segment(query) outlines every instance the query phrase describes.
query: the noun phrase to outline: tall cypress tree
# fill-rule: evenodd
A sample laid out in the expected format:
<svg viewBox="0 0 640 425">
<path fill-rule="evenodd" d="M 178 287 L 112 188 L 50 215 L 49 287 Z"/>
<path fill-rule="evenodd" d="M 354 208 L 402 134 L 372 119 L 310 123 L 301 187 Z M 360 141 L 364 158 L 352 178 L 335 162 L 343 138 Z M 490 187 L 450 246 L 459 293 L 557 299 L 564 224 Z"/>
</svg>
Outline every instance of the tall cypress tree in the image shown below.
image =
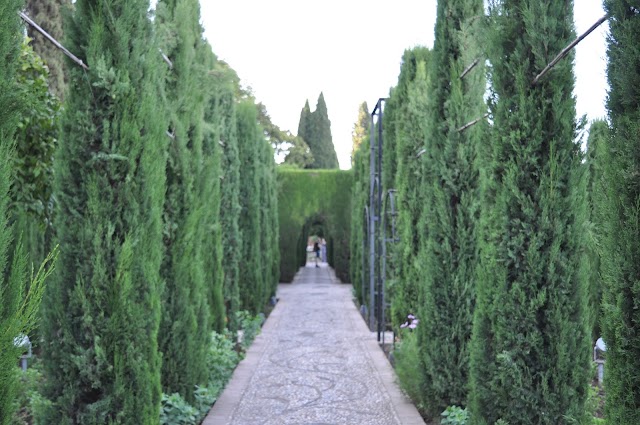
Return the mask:
<svg viewBox="0 0 640 425">
<path fill-rule="evenodd" d="M 482 64 L 461 78 L 463 70 L 482 55 L 478 44 L 482 38 L 479 30 L 480 16 L 484 14 L 483 0 L 439 0 L 437 8 L 436 36 L 430 70 L 429 114 L 424 161 L 430 181 L 426 184 L 424 197 L 429 200 L 422 213 L 426 231 L 420 233 L 426 235 L 424 248 L 419 257 L 428 272 L 424 273 L 424 285 L 420 285 L 421 301 L 419 316 L 422 321 L 418 330 L 421 347 L 421 365 L 424 375 L 424 400 L 429 411 L 436 415 L 450 405 L 465 405 L 468 387 L 469 352 L 475 296 L 475 271 L 477 258 L 476 225 L 479 216 L 478 175 L 476 160 L 476 147 L 485 142 L 481 139 L 487 127 L 481 123 L 462 132 L 457 130 L 470 121 L 483 115 L 487 109 L 484 101 L 485 81 Z"/>
<path fill-rule="evenodd" d="M 64 54 L 54 45 L 40 33 L 29 25 L 27 28 L 29 37 L 33 39 L 34 51 L 44 60 L 48 67 L 50 72 L 49 84 L 51 90 L 58 98 L 63 99 L 66 89 L 66 82 L 64 66 Z M 64 9 L 71 6 L 70 0 L 27 0 L 26 5 L 28 15 L 40 26 L 58 41 L 63 42 L 63 19 Z"/>
<path fill-rule="evenodd" d="M 165 284 L 160 335 L 160 349 L 163 354 L 162 385 L 166 393 L 179 393 L 188 401 L 194 402 L 193 388 L 205 384 L 207 375 L 206 363 L 210 325 L 208 287 L 214 283 L 206 281 L 208 271 L 206 258 L 213 253 L 203 251 L 212 232 L 207 227 L 211 202 L 215 202 L 215 192 L 211 188 L 218 183 L 208 174 L 213 164 L 204 154 L 204 112 L 207 92 L 200 89 L 206 78 L 206 52 L 200 24 L 199 0 L 161 0 L 158 4 L 156 19 L 161 49 L 172 62 L 171 72 L 167 73 L 165 88 L 169 109 L 169 125 L 173 135 L 169 143 L 169 155 L 167 167 L 167 188 L 164 209 L 164 254 L 161 272 Z"/>
<path fill-rule="evenodd" d="M 217 61 L 214 65 L 214 69 L 209 73 L 212 77 L 212 83 L 210 87 L 212 94 L 204 117 L 210 127 L 211 135 L 219 137 L 217 141 L 222 147 L 220 180 L 221 184 L 220 221 L 224 262 L 222 262 L 224 275 L 223 288 L 223 294 L 227 317 L 227 326 L 232 330 L 237 330 L 238 326 L 235 313 L 240 310 L 239 269 L 242 258 L 242 236 L 239 225 L 239 219 L 241 214 L 240 195 L 240 162 L 237 132 L 236 103 L 236 94 L 239 89 L 239 80 L 236 74 L 223 61 Z"/>
<path fill-rule="evenodd" d="M 66 424 L 158 424 L 161 395 L 159 337 L 162 247 L 162 213 L 164 198 L 167 136 L 164 106 L 159 96 L 161 60 L 147 14 L 149 5 L 147 0 L 90 1 L 78 0 L 75 4 L 75 13 L 66 30 L 69 49 L 85 60 L 91 70 L 73 67 L 70 73 L 71 83 L 63 118 L 61 144 L 56 157 L 54 186 L 58 204 L 55 225 L 61 249 L 57 272 L 44 301 L 45 331 L 44 362 L 47 379 L 47 396 L 53 404 L 47 423 Z"/>
<path fill-rule="evenodd" d="M 611 137 L 603 140 L 604 147 L 598 160 L 602 167 L 604 193 L 597 202 L 597 208 L 602 216 L 602 272 L 604 287 L 603 307 L 604 319 L 602 323 L 604 339 L 607 345 L 607 361 L 605 377 L 606 397 L 605 415 L 609 424 L 629 425 L 640 423 L 640 336 L 639 332 L 640 314 L 638 307 L 640 301 L 639 280 L 640 230 L 638 223 L 640 192 L 640 161 L 638 155 L 640 151 L 640 52 L 637 41 L 640 36 L 639 10 L 637 3 L 626 0 L 605 0 L 605 10 L 609 14 L 610 33 L 608 44 L 608 79 L 610 88 L 607 104 L 612 130 Z"/>
<path fill-rule="evenodd" d="M 583 420 L 590 366 L 590 352 L 586 308 L 586 281 L 580 269 L 583 250 L 583 229 L 585 214 L 580 146 L 576 142 L 575 99 L 572 95 L 574 83 L 571 59 L 561 62 L 536 85 L 531 84 L 534 78 L 574 37 L 573 20 L 573 1 L 502 0 L 491 4 L 489 29 L 486 40 L 491 71 L 490 109 L 492 114 L 491 149 L 483 160 L 483 195 L 480 257 L 471 356 L 471 390 L 469 403 L 473 424 L 492 424 L 500 418 L 510 423 L 525 424 L 556 424 Z"/>
<path fill-rule="evenodd" d="M 306 168 L 317 169 L 333 169 L 339 167 L 336 153 L 333 145 L 329 118 L 326 104 L 323 93 L 320 93 L 315 111 L 311 112 L 308 101 L 307 100 L 301 112 L 298 130 L 298 136 L 303 138 L 310 149 L 313 159 L 313 163 Z"/>
<path fill-rule="evenodd" d="M 391 303 L 392 322 L 396 325 L 404 322 L 408 314 L 417 314 L 419 288 L 424 279 L 424 270 L 417 258 L 424 234 L 415 230 L 419 227 L 421 213 L 428 201 L 421 195 L 424 189 L 421 181 L 423 149 L 425 144 L 425 124 L 427 119 L 428 81 L 427 73 L 431 57 L 431 51 L 423 46 L 404 51 L 398 83 L 392 92 L 383 116 L 384 130 L 384 158 L 392 157 L 393 161 L 385 161 L 383 188 L 396 188 L 397 228 L 397 236 L 400 241 L 395 244 L 392 258 L 386 268 L 391 271 L 388 284 Z"/>
<path fill-rule="evenodd" d="M 587 145 L 586 159 L 585 163 L 588 175 L 587 192 L 587 197 L 589 220 L 589 225 L 587 234 L 586 265 L 589 270 L 587 274 L 589 281 L 589 306 L 591 337 L 592 344 L 602 335 L 601 326 L 602 321 L 601 302 L 603 293 L 601 271 L 601 245 L 599 241 L 598 233 L 602 229 L 604 218 L 598 206 L 603 199 L 602 197 L 606 192 L 606 188 L 603 184 L 602 169 L 602 151 L 607 145 L 607 140 L 611 134 L 608 124 L 605 120 L 596 120 L 591 123 Z"/>
<path fill-rule="evenodd" d="M 21 318 L 18 316 L 26 278 L 26 263 L 21 252 L 14 256 L 21 264 L 9 265 L 9 252 L 12 245 L 12 230 L 9 224 L 9 195 L 12 173 L 12 163 L 10 159 L 13 152 L 14 136 L 18 122 L 18 107 L 25 107 L 19 103 L 19 91 L 15 80 L 19 48 L 21 40 L 20 25 L 17 13 L 22 3 L 18 0 L 13 0 L 0 3 L 0 77 L 0 159 L 0 232 L 0 424 L 7 425 L 11 422 L 15 407 L 14 403 L 19 384 L 16 361 L 21 351 L 14 346 L 14 338 L 22 331 Z"/>
<path fill-rule="evenodd" d="M 264 277 L 260 273 L 264 259 L 260 254 L 260 242 L 262 230 L 260 226 L 259 159 L 259 143 L 261 137 L 257 122 L 257 110 L 251 99 L 245 99 L 237 105 L 237 132 L 241 170 L 240 175 L 240 189 L 239 198 L 241 209 L 239 220 L 240 231 L 242 235 L 242 260 L 239 266 L 240 271 L 239 278 L 241 306 L 254 314 L 258 313 L 265 304 L 263 281 Z"/>
</svg>

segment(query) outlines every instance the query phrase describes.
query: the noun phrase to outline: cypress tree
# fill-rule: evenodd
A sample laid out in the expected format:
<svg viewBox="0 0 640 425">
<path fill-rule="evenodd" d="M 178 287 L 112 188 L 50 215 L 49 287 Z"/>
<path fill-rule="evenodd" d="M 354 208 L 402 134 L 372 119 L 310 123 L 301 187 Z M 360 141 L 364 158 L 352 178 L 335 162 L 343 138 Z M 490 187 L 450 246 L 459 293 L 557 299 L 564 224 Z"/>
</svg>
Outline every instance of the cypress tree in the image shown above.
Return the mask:
<svg viewBox="0 0 640 425">
<path fill-rule="evenodd" d="M 242 260 L 239 265 L 240 272 L 239 274 L 240 296 L 242 308 L 256 314 L 261 311 L 264 304 L 264 294 L 263 277 L 261 273 L 263 259 L 260 253 L 260 242 L 262 229 L 260 227 L 259 158 L 258 144 L 261 137 L 257 123 L 257 112 L 254 104 L 250 99 L 246 99 L 237 104 L 237 132 L 241 170 L 240 175 L 240 188 L 239 199 L 241 208 L 239 223 L 243 243 L 242 250 Z"/>
<path fill-rule="evenodd" d="M 471 386 L 469 405 L 473 424 L 492 424 L 499 419 L 518 424 L 556 424 L 583 420 L 590 366 L 590 352 L 586 308 L 586 281 L 579 266 L 583 253 L 583 229 L 585 214 L 580 145 L 574 142 L 576 134 L 574 79 L 571 60 L 562 61 L 536 85 L 531 84 L 534 78 L 574 37 L 573 20 L 573 1 L 503 0 L 491 4 L 486 43 L 491 70 L 490 108 L 493 120 L 490 151 L 483 157 L 482 188 L 483 192 L 477 291 L 470 362 Z"/>
<path fill-rule="evenodd" d="M 19 315 L 20 306 L 26 281 L 26 261 L 23 253 L 18 251 L 14 256 L 14 262 L 10 267 L 9 254 L 12 243 L 12 229 L 9 223 L 9 195 L 12 173 L 12 162 L 10 158 L 13 153 L 14 135 L 17 128 L 19 108 L 24 107 L 19 102 L 19 92 L 15 77 L 17 66 L 19 47 L 21 39 L 19 19 L 17 13 L 21 5 L 21 1 L 12 0 L 0 3 L 0 78 L 0 159 L 0 232 L 0 424 L 7 425 L 11 423 L 15 407 L 15 398 L 20 384 L 16 363 L 21 351 L 14 346 L 14 339 L 23 329 L 22 319 Z"/>
<path fill-rule="evenodd" d="M 34 40 L 33 45 L 35 51 L 46 63 L 50 71 L 49 85 L 52 92 L 60 99 L 64 99 L 66 88 L 66 82 L 64 66 L 64 54 L 40 33 L 32 27 L 28 25 L 27 32 L 29 37 Z M 40 26 L 59 42 L 63 42 L 64 33 L 63 28 L 63 21 L 64 9 L 71 6 L 70 0 L 27 0 L 26 3 L 27 14 Z"/>
<path fill-rule="evenodd" d="M 604 218 L 598 208 L 599 202 L 603 200 L 602 195 L 607 192 L 603 184 L 601 158 L 603 149 L 606 145 L 610 132 L 609 126 L 605 120 L 594 120 L 591 125 L 587 142 L 586 163 L 588 176 L 587 191 L 587 197 L 589 220 L 589 225 L 587 235 L 587 244 L 585 266 L 589 269 L 587 273 L 589 281 L 589 306 L 591 337 L 592 345 L 601 335 L 601 301 L 603 293 L 600 260 L 602 247 L 599 241 L 598 233 L 602 228 Z"/>
<path fill-rule="evenodd" d="M 227 324 L 230 330 L 234 331 L 238 329 L 236 314 L 240 309 L 239 275 L 240 263 L 243 259 L 242 254 L 242 236 L 239 225 L 239 218 L 241 214 L 240 197 L 240 162 L 237 132 L 236 103 L 236 94 L 239 89 L 239 80 L 236 74 L 223 61 L 218 61 L 214 64 L 214 68 L 210 74 L 213 78 L 211 86 L 212 95 L 205 114 L 205 119 L 212 129 L 212 134 L 219 137 L 218 142 L 222 146 L 221 167 L 221 186 L 220 221 L 224 262 L 222 262 L 224 279 L 223 284 L 223 292 L 225 307 L 227 314 Z"/>
<path fill-rule="evenodd" d="M 308 144 L 311 133 L 311 112 L 309 102 L 307 99 L 303 108 L 301 111 L 297 133 L 297 136 L 300 137 Z"/>
<path fill-rule="evenodd" d="M 476 160 L 476 147 L 484 142 L 482 138 L 485 126 L 480 124 L 461 132 L 457 130 L 468 122 L 483 115 L 487 109 L 484 101 L 485 81 L 482 65 L 460 78 L 464 69 L 481 55 L 478 43 L 481 39 L 478 24 L 484 12 L 483 0 L 440 0 L 437 7 L 436 38 L 431 62 L 426 145 L 424 164 L 430 170 L 422 174 L 429 176 L 424 195 L 428 201 L 422 214 L 426 231 L 419 233 L 427 236 L 419 259 L 426 271 L 421 287 L 418 338 L 421 356 L 421 367 L 424 374 L 424 402 L 430 412 L 437 415 L 450 405 L 465 406 L 468 388 L 469 342 L 471 335 L 475 294 L 475 271 L 477 258 L 476 225 L 479 216 L 478 175 Z"/>
<path fill-rule="evenodd" d="M 391 312 L 393 325 L 398 325 L 404 322 L 408 314 L 417 314 L 419 287 L 424 279 L 424 270 L 417 257 L 424 236 L 419 229 L 421 212 L 428 201 L 422 196 L 423 186 L 421 182 L 423 148 L 425 143 L 425 125 L 427 117 L 427 74 L 431 56 L 430 50 L 424 47 L 418 47 L 404 52 L 398 83 L 393 90 L 384 114 L 384 158 L 392 157 L 394 161 L 386 161 L 383 170 L 383 188 L 397 188 L 396 200 L 397 218 L 397 236 L 400 241 L 393 246 L 392 264 L 387 264 L 389 275 L 388 291 L 391 302 Z"/>
<path fill-rule="evenodd" d="M 602 167 L 602 187 L 604 194 L 597 202 L 598 214 L 604 218 L 599 232 L 602 236 L 602 274 L 604 286 L 603 307 L 604 316 L 602 324 L 604 339 L 607 345 L 607 360 L 605 378 L 606 396 L 605 415 L 608 423 L 619 425 L 640 424 L 640 336 L 639 332 L 640 314 L 638 307 L 640 300 L 639 282 L 640 270 L 638 259 L 640 252 L 638 223 L 640 192 L 640 163 L 638 155 L 640 144 L 640 52 L 637 41 L 640 36 L 639 10 L 637 3 L 626 0 L 605 0 L 604 5 L 609 17 L 610 33 L 608 41 L 608 81 L 610 86 L 607 106 L 612 130 L 611 137 L 600 141 L 605 145 L 598 160 Z"/>
<path fill-rule="evenodd" d="M 61 143 L 56 156 L 54 190 L 58 201 L 55 226 L 61 252 L 54 281 L 48 287 L 44 304 L 45 330 L 44 363 L 47 382 L 46 395 L 52 403 L 46 422 L 60 424 L 158 424 L 161 391 L 159 341 L 162 246 L 162 210 L 164 201 L 167 134 L 164 107 L 159 95 L 161 60 L 148 17 L 148 0 L 106 1 L 77 0 L 75 4 L 75 13 L 66 30 L 68 47 L 88 64 L 89 72 L 74 66 L 70 72 L 70 88 L 62 121 Z"/>
<path fill-rule="evenodd" d="M 367 259 L 365 242 L 366 230 L 365 208 L 368 204 L 369 186 L 369 116 L 367 103 L 363 102 L 359 107 L 357 120 L 352 133 L 352 153 L 351 158 L 353 174 L 352 205 L 350 247 L 350 276 L 356 297 L 361 304 L 366 304 L 368 300 L 363 299 L 362 292 L 363 278 L 363 260 Z M 368 264 L 365 260 L 365 269 L 368 270 Z"/>
<path fill-rule="evenodd" d="M 352 133 L 352 140 L 351 161 L 352 167 L 354 166 L 356 153 L 360 148 L 363 142 L 370 134 L 370 115 L 367 103 L 364 102 L 359 106 L 357 119 L 354 125 Z"/>
<path fill-rule="evenodd" d="M 328 169 L 339 168 L 337 157 L 332 140 L 330 124 L 326 103 L 324 99 L 323 93 L 320 93 L 315 111 L 311 112 L 308 101 L 307 100 L 301 112 L 298 130 L 298 136 L 303 138 L 310 150 L 313 157 L 313 162 L 306 168 L 315 169 Z"/>
<path fill-rule="evenodd" d="M 169 126 L 173 135 L 170 140 L 166 182 L 167 187 L 164 208 L 164 253 L 161 274 L 165 284 L 162 303 L 162 319 L 160 329 L 160 349 L 163 354 L 162 383 L 164 391 L 169 394 L 177 392 L 190 403 L 194 401 L 193 391 L 196 385 L 205 385 L 207 377 L 206 358 L 209 342 L 210 317 L 208 291 L 216 284 L 207 281 L 208 266 L 207 257 L 213 254 L 203 249 L 212 247 L 207 241 L 212 235 L 209 212 L 216 197 L 214 186 L 218 182 L 211 178 L 212 165 L 211 156 L 204 153 L 204 110 L 207 99 L 201 85 L 206 79 L 206 47 L 200 24 L 199 0 L 162 0 L 158 3 L 156 19 L 161 49 L 172 62 L 171 71 L 166 74 L 165 90 L 169 109 Z"/>
<path fill-rule="evenodd" d="M 205 233 L 203 247 L 205 283 L 210 313 L 210 320 L 212 329 L 220 333 L 224 331 L 226 314 L 224 296 L 223 237 L 221 205 L 222 197 L 220 181 L 223 174 L 222 166 L 221 137 L 220 126 L 215 124 L 220 122 L 220 117 L 213 117 L 209 115 L 211 111 L 210 105 L 217 100 L 215 90 L 217 77 L 211 73 L 215 73 L 217 60 L 210 47 L 206 42 L 199 46 L 204 51 L 205 67 L 207 71 L 206 79 L 208 88 L 204 107 L 203 154 L 203 161 L 199 192 L 206 203 L 202 226 Z"/>
</svg>

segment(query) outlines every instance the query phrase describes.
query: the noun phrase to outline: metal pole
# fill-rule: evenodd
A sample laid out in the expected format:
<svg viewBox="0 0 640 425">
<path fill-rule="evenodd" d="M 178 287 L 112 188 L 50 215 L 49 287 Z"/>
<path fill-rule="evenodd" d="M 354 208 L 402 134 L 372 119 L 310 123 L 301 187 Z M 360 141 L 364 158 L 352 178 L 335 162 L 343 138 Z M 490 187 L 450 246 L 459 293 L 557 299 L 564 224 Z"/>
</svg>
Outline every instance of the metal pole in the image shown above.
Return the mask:
<svg viewBox="0 0 640 425">
<path fill-rule="evenodd" d="M 378 157 L 378 187 L 377 200 L 378 212 L 377 216 L 380 217 L 382 213 L 382 187 L 383 183 L 382 166 L 383 142 L 383 120 L 382 99 L 378 99 Z M 380 341 L 382 327 L 385 325 L 382 322 L 382 314 L 384 294 L 383 295 L 384 289 L 382 284 L 383 280 L 380 271 L 380 264 L 378 264 L 378 272 L 377 281 L 378 289 L 377 293 L 378 309 L 377 319 L 378 323 L 378 341 Z M 379 228 L 377 240 L 378 247 L 377 252 L 382 252 L 381 247 L 382 239 L 380 235 L 382 229 Z"/>
<path fill-rule="evenodd" d="M 376 166 L 376 160 L 375 150 L 376 146 L 375 139 L 375 125 L 374 118 L 376 114 L 375 109 L 371 116 L 370 139 L 370 179 L 369 210 L 369 253 L 370 257 L 369 262 L 369 313 L 369 326 L 372 331 L 374 329 L 375 303 L 375 214 L 375 202 Z"/>
</svg>

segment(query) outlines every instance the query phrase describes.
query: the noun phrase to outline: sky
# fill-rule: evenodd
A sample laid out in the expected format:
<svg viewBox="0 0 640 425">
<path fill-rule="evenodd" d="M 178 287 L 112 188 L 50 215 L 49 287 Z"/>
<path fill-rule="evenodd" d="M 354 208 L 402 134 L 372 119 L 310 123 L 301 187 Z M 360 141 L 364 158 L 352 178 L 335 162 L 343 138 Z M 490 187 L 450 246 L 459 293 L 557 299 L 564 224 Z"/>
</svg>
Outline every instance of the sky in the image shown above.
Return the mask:
<svg viewBox="0 0 640 425">
<path fill-rule="evenodd" d="M 437 0 L 330 0 L 309 2 L 305 0 L 201 0 L 201 18 L 207 39 L 218 57 L 228 63 L 238 74 L 244 86 L 251 88 L 257 100 L 265 104 L 273 122 L 282 129 L 296 133 L 301 110 L 307 99 L 314 110 L 320 91 L 324 94 L 330 120 L 334 146 L 342 169 L 350 169 L 351 136 L 360 103 L 367 101 L 370 111 L 380 97 L 388 97 L 389 89 L 396 84 L 404 50 L 418 45 L 433 47 Z M 604 24 L 576 47 L 576 95 L 578 116 L 585 114 L 589 120 L 606 117 L 606 41 L 607 25 Z M 602 0 L 576 0 L 575 19 L 577 34 L 584 32 L 603 15 Z"/>
</svg>

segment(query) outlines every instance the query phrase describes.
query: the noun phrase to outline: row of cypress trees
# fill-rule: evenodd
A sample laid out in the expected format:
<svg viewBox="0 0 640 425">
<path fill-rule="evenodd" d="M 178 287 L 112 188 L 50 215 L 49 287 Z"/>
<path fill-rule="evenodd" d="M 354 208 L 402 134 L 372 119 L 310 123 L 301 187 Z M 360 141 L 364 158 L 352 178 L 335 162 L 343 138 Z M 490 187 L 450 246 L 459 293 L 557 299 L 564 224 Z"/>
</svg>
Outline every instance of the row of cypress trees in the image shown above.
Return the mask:
<svg viewBox="0 0 640 425">
<path fill-rule="evenodd" d="M 421 319 L 416 331 L 418 350 L 419 402 L 430 415 L 437 415 L 450 405 L 467 406 L 473 424 L 493 424 L 501 420 L 514 424 L 555 424 L 586 420 L 591 347 L 601 328 L 608 347 L 606 382 L 607 401 L 606 414 L 611 423 L 630 424 L 639 422 L 637 363 L 637 260 L 637 180 L 636 147 L 638 120 L 638 51 L 633 43 L 640 28 L 637 9 L 622 0 L 605 1 L 611 24 L 609 45 L 610 129 L 605 121 L 592 124 L 587 157 L 580 150 L 581 123 L 576 118 L 572 61 L 566 58 L 534 85 L 534 77 L 574 38 L 573 3 L 564 1 L 501 0 L 490 3 L 487 14 L 482 0 L 439 0 L 434 49 L 414 48 L 404 53 L 398 84 L 387 99 L 384 118 L 384 187 L 397 189 L 399 241 L 388 263 L 387 290 L 391 298 L 391 318 L 396 329 L 412 313 Z M 352 277 L 358 297 L 368 268 L 363 241 L 366 230 L 363 209 L 368 203 L 369 142 L 367 138 L 354 153 L 354 207 L 352 218 Z M 488 107 L 489 121 L 483 119 Z"/>
<path fill-rule="evenodd" d="M 195 385 L 207 385 L 206 357 L 212 330 L 239 329 L 236 313 L 242 309 L 258 314 L 275 291 L 279 273 L 276 180 L 273 150 L 259 124 L 255 99 L 241 88 L 236 73 L 216 57 L 203 37 L 198 0 L 159 0 L 153 21 L 149 15 L 149 0 L 88 2 L 77 0 L 64 23 L 65 46 L 88 65 L 87 71 L 70 62 L 57 90 L 68 79 L 58 145 L 53 163 L 55 210 L 53 217 L 53 241 L 61 246 L 55 272 L 43 298 L 42 354 L 47 387 L 44 394 L 51 403 L 47 419 L 50 423 L 158 423 L 161 393 L 177 393 L 192 403 Z M 0 34 L 3 62 L 0 125 L 2 157 L 9 157 L 20 114 L 31 106 L 20 104 L 16 80 L 17 54 L 22 37 L 18 14 L 23 2 L 13 1 L 2 10 Z M 10 281 L 2 281 L 2 321 L 11 317 L 22 296 L 27 276 L 12 272 Z M 12 162 L 3 160 L 0 217 L 22 213 L 9 210 L 9 186 Z M 13 231 L 6 225 L 0 229 L 0 267 L 6 275 Z M 11 405 L 12 383 L 3 377 L 0 386 L 3 404 Z M 3 355 L 15 335 L 2 335 Z M 5 308 L 5 294 L 17 295 Z M 6 356 L 9 365 L 16 357 Z"/>
</svg>

